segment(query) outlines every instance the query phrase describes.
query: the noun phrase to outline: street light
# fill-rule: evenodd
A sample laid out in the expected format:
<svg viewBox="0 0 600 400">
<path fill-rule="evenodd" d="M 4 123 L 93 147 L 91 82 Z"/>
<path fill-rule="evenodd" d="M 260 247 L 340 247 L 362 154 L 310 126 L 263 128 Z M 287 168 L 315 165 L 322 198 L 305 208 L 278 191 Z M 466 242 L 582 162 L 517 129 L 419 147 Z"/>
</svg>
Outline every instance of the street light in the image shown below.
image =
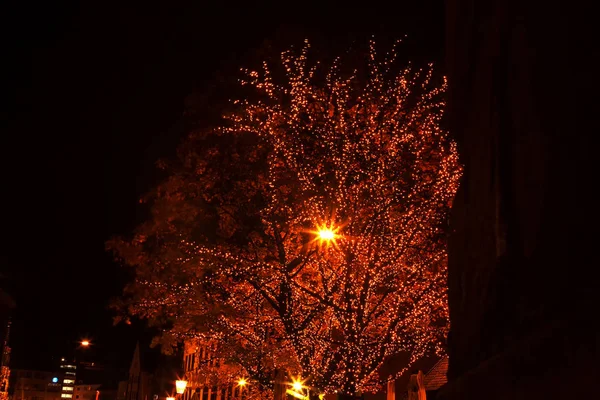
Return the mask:
<svg viewBox="0 0 600 400">
<path fill-rule="evenodd" d="M 335 236 L 335 233 L 330 229 L 323 229 L 318 232 L 319 234 L 320 239 L 326 241 L 333 240 Z"/>
<path fill-rule="evenodd" d="M 178 394 L 182 394 L 185 392 L 187 384 L 187 381 L 185 380 L 176 380 L 175 385 L 176 383 L 176 393 Z"/>
<path fill-rule="evenodd" d="M 304 393 L 304 389 L 308 388 L 304 385 L 304 381 L 301 380 L 296 378 L 292 378 L 291 388 L 286 389 L 286 393 L 291 396 L 297 399 L 302 400 L 308 400 L 308 395 Z"/>
<path fill-rule="evenodd" d="M 83 347 L 89 347 L 90 345 L 90 341 L 86 339 L 85 339 L 81 341 L 80 344 Z"/>
<path fill-rule="evenodd" d="M 243 399 L 243 391 L 244 387 L 248 384 L 248 382 L 245 378 L 241 378 L 237 380 L 237 385 L 239 388 L 239 399 Z"/>
<path fill-rule="evenodd" d="M 318 243 L 323 246 L 328 246 L 332 245 L 337 248 L 337 239 L 341 238 L 341 235 L 337 232 L 339 232 L 342 226 L 337 226 L 337 227 L 332 224 L 323 224 L 325 225 L 316 226 L 316 230 L 310 231 L 316 236 L 314 240 L 319 242 Z"/>
</svg>

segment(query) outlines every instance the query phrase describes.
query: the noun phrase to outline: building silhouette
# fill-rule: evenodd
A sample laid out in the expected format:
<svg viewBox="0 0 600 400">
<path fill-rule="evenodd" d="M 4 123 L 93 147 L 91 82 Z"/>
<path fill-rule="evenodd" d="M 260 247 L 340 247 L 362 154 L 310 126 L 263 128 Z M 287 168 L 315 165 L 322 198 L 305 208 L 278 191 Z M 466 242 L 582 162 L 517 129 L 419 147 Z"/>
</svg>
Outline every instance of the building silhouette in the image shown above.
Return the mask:
<svg viewBox="0 0 600 400">
<path fill-rule="evenodd" d="M 74 386 L 74 399 L 79 400 L 99 400 L 100 396 L 100 390 L 101 384 L 79 384 Z"/>
<path fill-rule="evenodd" d="M 10 331 L 11 320 L 10 319 L 11 313 L 15 306 L 15 302 L 7 293 L 0 289 L 0 400 L 7 400 L 8 398 L 10 371 L 10 357 L 11 349 L 9 345 Z"/>
<path fill-rule="evenodd" d="M 152 375 L 143 369 L 142 359 L 142 355 L 140 351 L 139 341 L 136 345 L 128 373 L 127 380 L 119 383 L 119 387 L 117 393 L 117 400 L 153 400 L 154 394 L 152 390 Z"/>
<path fill-rule="evenodd" d="M 61 393 L 60 398 L 64 400 L 71 400 L 74 395 L 74 389 L 76 382 L 77 377 L 76 376 L 77 367 L 75 361 L 62 357 L 60 363 L 61 387 Z"/>
<path fill-rule="evenodd" d="M 208 340 L 191 339 L 184 342 L 183 366 L 184 376 L 188 383 L 185 391 L 182 396 L 183 400 L 228 400 L 236 398 L 241 398 L 243 391 L 248 389 L 243 386 L 238 384 L 238 380 L 243 374 L 243 369 L 239 366 L 225 364 L 223 359 L 219 355 L 216 343 Z"/>
<path fill-rule="evenodd" d="M 62 376 L 57 372 L 32 370 L 18 369 L 11 370 L 10 383 L 10 387 L 9 394 L 12 400 L 61 400 Z"/>
</svg>

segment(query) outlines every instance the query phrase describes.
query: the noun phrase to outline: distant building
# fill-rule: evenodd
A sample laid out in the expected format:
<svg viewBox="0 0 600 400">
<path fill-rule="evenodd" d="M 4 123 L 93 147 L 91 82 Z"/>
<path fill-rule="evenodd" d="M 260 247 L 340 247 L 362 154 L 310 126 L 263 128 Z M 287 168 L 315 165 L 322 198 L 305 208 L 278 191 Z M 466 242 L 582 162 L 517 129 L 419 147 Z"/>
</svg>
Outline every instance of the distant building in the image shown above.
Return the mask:
<svg viewBox="0 0 600 400">
<path fill-rule="evenodd" d="M 67 358 L 62 358 L 60 363 L 61 377 L 61 400 L 116 400 L 117 394 L 118 370 L 107 368 L 92 361 L 71 361 Z"/>
<path fill-rule="evenodd" d="M 7 322 L 5 330 L 3 337 L 2 347 L 0 347 L 0 400 L 7 400 L 8 396 L 10 377 L 10 359 L 11 349 L 9 345 L 10 329 L 11 323 L 10 318 Z"/>
<path fill-rule="evenodd" d="M 6 293 L 0 289 L 0 400 L 8 400 L 10 370 L 10 355 L 11 349 L 9 345 L 10 329 L 10 316 L 12 311 L 15 306 L 14 300 Z"/>
<path fill-rule="evenodd" d="M 103 385 L 101 386 L 100 387 L 100 392 L 98 398 L 98 400 L 116 400 L 117 398 L 117 389 L 115 388 L 107 388 Z"/>
<path fill-rule="evenodd" d="M 245 390 L 243 386 L 238 385 L 237 381 L 243 374 L 243 369 L 239 366 L 234 366 L 225 364 L 217 352 L 217 348 L 215 343 L 210 341 L 192 340 L 186 340 L 184 344 L 183 366 L 184 374 L 184 378 L 188 381 L 185 393 L 183 395 L 183 400 L 228 400 L 240 397 L 240 391 Z"/>
<path fill-rule="evenodd" d="M 137 342 L 129 370 L 128 379 L 123 381 L 119 382 L 115 397 L 116 400 L 166 400 L 166 398 L 174 394 L 175 379 L 177 379 L 176 368 L 174 364 L 177 360 L 176 358 L 159 353 L 155 350 L 146 349 L 144 352 Z M 102 400 L 102 389 L 101 388 L 101 398 L 98 400 Z"/>
<path fill-rule="evenodd" d="M 73 397 L 74 389 L 76 382 L 76 374 L 77 368 L 75 362 L 70 360 L 66 358 L 61 358 L 60 367 L 60 372 L 62 377 L 61 386 L 61 393 L 60 397 L 64 400 L 71 400 Z"/>
<path fill-rule="evenodd" d="M 131 365 L 130 366 L 128 380 L 119 384 L 120 390 L 117 396 L 118 400 L 153 400 L 152 379 L 152 375 L 142 369 L 142 356 L 141 356 L 139 343 L 137 343 L 134 353 Z"/>
<path fill-rule="evenodd" d="M 61 374 L 54 372 L 16 369 L 11 372 L 10 383 L 10 395 L 13 400 L 61 400 Z"/>
<path fill-rule="evenodd" d="M 410 355 L 399 353 L 387 359 L 379 370 L 380 377 L 388 377 L 390 379 L 382 389 L 376 393 L 366 393 L 362 396 L 364 400 L 405 400 L 409 398 L 408 393 L 409 386 L 411 386 L 411 377 L 421 371 L 423 380 L 423 386 L 427 399 L 434 399 L 437 391 L 442 385 L 446 383 L 446 373 L 448 365 L 448 360 L 447 356 L 434 356 L 424 357 L 412 363 L 411 367 L 407 368 L 406 367 L 410 360 Z"/>
<path fill-rule="evenodd" d="M 424 383 L 428 398 L 435 398 L 438 391 L 441 387 L 447 383 L 447 378 L 448 364 L 449 360 L 447 356 L 445 356 L 438 361 L 425 375 Z"/>
<path fill-rule="evenodd" d="M 127 391 L 128 381 L 122 381 L 118 383 L 118 384 L 116 396 L 116 400 L 125 400 L 127 396 Z"/>
<path fill-rule="evenodd" d="M 100 390 L 101 384 L 95 384 L 91 385 L 89 384 L 78 384 L 80 385 L 75 385 L 74 390 L 74 400 L 99 400 L 100 396 Z"/>
<path fill-rule="evenodd" d="M 76 385 L 89 385 L 100 384 L 104 386 L 107 383 L 111 380 L 112 371 L 97 363 L 88 361 L 78 361 L 76 364 Z"/>
<path fill-rule="evenodd" d="M 385 395 L 385 400 L 404 400 L 409 399 L 408 390 L 412 383 L 411 377 L 417 375 L 420 371 L 422 374 L 422 385 L 427 399 L 435 399 L 437 392 L 447 382 L 448 356 L 421 359 L 414 365 L 412 371 L 402 375 L 397 379 L 389 383 L 386 390 Z M 383 399 L 384 392 L 378 394 L 365 396 L 367 400 Z"/>
</svg>

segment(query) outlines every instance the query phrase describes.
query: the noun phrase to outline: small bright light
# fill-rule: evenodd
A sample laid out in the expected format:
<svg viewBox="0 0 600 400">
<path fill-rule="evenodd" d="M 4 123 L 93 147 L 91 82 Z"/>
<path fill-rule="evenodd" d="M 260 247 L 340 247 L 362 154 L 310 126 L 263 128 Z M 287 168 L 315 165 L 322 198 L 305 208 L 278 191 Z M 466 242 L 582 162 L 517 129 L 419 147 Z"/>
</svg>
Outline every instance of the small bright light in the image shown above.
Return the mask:
<svg viewBox="0 0 600 400">
<path fill-rule="evenodd" d="M 332 246 L 337 248 L 337 241 L 342 237 L 339 233 L 341 226 L 336 226 L 330 223 L 330 224 L 317 225 L 314 230 L 308 231 L 315 235 L 314 240 L 321 246 L 328 247 Z"/>
<path fill-rule="evenodd" d="M 166 400 L 175 400 L 175 397 L 166 397 Z"/>
<path fill-rule="evenodd" d="M 247 383 L 247 382 L 244 378 L 240 378 L 242 379 L 239 379 L 237 383 L 238 383 L 238 386 L 242 386 L 242 387 L 246 385 Z"/>
<path fill-rule="evenodd" d="M 52 383 L 57 383 L 58 382 L 58 378 L 57 377 L 53 377 L 52 379 Z"/>
<path fill-rule="evenodd" d="M 176 392 L 179 394 L 183 394 L 185 391 L 187 385 L 187 381 L 183 380 L 177 380 L 176 383 Z"/>
<path fill-rule="evenodd" d="M 292 385 L 292 388 L 296 391 L 301 391 L 303 389 L 303 385 L 302 382 L 298 381 L 294 381 Z"/>
<path fill-rule="evenodd" d="M 90 344 L 91 343 L 87 340 L 82 340 L 81 342 L 81 346 L 86 347 L 88 347 Z"/>
<path fill-rule="evenodd" d="M 314 240 L 318 242 L 319 245 L 327 247 L 332 246 L 337 248 L 337 240 L 342 237 L 339 233 L 341 226 L 336 226 L 331 223 L 323 223 L 325 224 L 315 226 L 315 230 L 309 231 L 311 233 L 315 235 Z"/>
<path fill-rule="evenodd" d="M 318 232 L 319 233 L 319 237 L 323 240 L 330 241 L 328 240 L 333 240 L 335 237 L 335 233 L 330 229 L 323 229 Z"/>
</svg>

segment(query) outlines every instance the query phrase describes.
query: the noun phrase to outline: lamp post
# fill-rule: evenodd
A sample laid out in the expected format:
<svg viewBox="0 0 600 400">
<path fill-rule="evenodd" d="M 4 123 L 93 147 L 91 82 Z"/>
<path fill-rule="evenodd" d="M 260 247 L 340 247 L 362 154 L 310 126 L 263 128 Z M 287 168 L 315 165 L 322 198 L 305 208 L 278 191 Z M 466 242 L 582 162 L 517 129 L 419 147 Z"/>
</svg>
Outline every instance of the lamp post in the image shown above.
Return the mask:
<svg viewBox="0 0 600 400">
<path fill-rule="evenodd" d="M 302 400 L 308 400 L 309 397 L 308 392 L 309 387 L 305 386 L 305 382 L 298 378 L 294 378 L 291 383 L 291 388 L 286 389 L 286 394 L 287 394 L 297 399 Z"/>
<path fill-rule="evenodd" d="M 318 233 L 321 240 L 325 241 L 329 241 L 334 239 L 335 237 L 335 233 L 330 229 L 325 228 L 325 229 L 320 230 Z"/>
<path fill-rule="evenodd" d="M 187 386 L 187 381 L 185 380 L 176 380 L 175 384 L 176 390 L 176 392 L 179 398 L 180 396 L 184 394 Z"/>
<path fill-rule="evenodd" d="M 243 399 L 243 391 L 244 387 L 248 384 L 247 380 L 244 378 L 240 378 L 237 382 L 237 384 L 239 388 L 239 399 Z"/>
<path fill-rule="evenodd" d="M 330 223 L 325 225 L 316 226 L 316 230 L 311 231 L 315 236 L 314 241 L 317 241 L 320 246 L 327 247 L 334 246 L 332 247 L 337 248 L 337 240 L 343 237 L 339 232 L 342 227 L 340 226 L 336 226 Z"/>
<path fill-rule="evenodd" d="M 79 341 L 77 346 L 75 350 L 75 361 L 80 363 L 85 364 L 87 360 L 86 353 L 88 353 L 88 357 L 92 346 L 92 343 L 90 339 L 84 338 Z"/>
</svg>

